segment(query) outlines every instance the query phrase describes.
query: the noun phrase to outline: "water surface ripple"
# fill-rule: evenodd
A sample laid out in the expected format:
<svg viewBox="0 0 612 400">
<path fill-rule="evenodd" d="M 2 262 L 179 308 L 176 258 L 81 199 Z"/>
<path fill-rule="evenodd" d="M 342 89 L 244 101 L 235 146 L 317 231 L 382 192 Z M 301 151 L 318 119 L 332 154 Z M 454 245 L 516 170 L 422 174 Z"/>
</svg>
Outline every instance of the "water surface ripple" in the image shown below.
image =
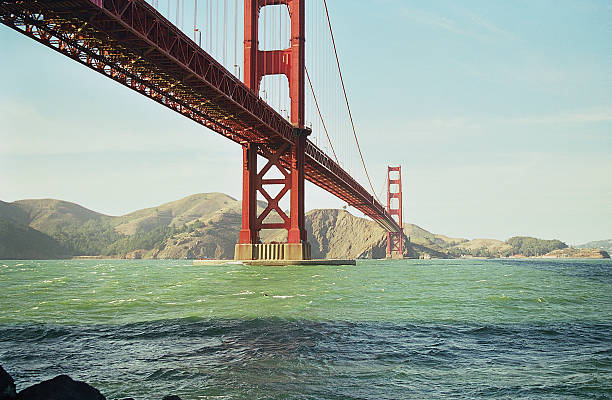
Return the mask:
<svg viewBox="0 0 612 400">
<path fill-rule="evenodd" d="M 314 399 L 547 398 L 606 399 L 612 396 L 612 266 L 611 260 L 500 260 L 362 261 L 355 267 L 308 267 L 274 268 L 240 266 L 194 267 L 189 261 L 0 261 L 0 362 L 15 378 L 20 388 L 63 372 L 96 386 L 110 399 L 132 396 L 138 399 L 158 399 L 171 392 L 186 399 Z"/>
</svg>

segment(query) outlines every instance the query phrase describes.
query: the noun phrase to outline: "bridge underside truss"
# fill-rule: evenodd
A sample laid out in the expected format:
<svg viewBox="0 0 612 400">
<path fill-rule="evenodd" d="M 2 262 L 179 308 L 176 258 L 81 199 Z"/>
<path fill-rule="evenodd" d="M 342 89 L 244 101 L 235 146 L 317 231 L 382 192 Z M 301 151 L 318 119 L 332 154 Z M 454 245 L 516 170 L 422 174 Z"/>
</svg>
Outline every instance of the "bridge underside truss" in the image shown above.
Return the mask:
<svg viewBox="0 0 612 400">
<path fill-rule="evenodd" d="M 143 0 L 0 0 L 0 22 L 33 39 L 212 130 L 243 146 L 256 142 L 261 149 L 260 155 L 275 153 L 287 143 L 294 144 L 293 126 L 182 32 Z M 328 191 L 370 217 L 389 231 L 397 231 L 399 227 L 382 205 L 345 171 L 311 141 L 306 141 L 305 176 L 307 180 Z M 290 165 L 290 157 L 282 156 L 279 162 L 287 169 Z"/>
</svg>

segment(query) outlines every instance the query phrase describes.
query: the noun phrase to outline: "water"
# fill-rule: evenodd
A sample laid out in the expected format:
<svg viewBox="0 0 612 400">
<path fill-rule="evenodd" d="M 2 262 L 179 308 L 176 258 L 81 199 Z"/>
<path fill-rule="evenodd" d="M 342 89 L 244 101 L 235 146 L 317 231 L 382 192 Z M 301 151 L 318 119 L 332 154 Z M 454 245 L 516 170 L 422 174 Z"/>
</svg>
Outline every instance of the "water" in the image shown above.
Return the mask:
<svg viewBox="0 0 612 400">
<path fill-rule="evenodd" d="M 184 399 L 426 399 L 447 398 L 612 399 L 612 261 L 604 260 L 437 260 L 359 261 L 356 267 L 298 267 L 192 266 L 190 261 L 63 260 L 59 261 L 0 261 L 0 363 L 14 376 L 19 389 L 65 372 L 98 388 L 109 398 L 161 399 L 165 394 L 178 394 Z"/>
</svg>

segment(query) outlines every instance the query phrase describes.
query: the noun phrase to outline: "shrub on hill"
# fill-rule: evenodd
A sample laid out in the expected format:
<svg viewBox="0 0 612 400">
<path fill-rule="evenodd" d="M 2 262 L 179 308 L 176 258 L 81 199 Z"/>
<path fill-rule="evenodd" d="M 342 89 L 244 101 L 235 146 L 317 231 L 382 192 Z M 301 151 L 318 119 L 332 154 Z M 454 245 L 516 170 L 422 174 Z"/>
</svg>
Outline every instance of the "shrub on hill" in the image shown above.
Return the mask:
<svg viewBox="0 0 612 400">
<path fill-rule="evenodd" d="M 27 226 L 8 220 L 0 219 L 0 259 L 37 259 L 60 258 L 68 256 L 69 251 L 52 238 L 45 234 Z"/>
<path fill-rule="evenodd" d="M 521 254 L 524 256 L 542 256 L 554 250 L 568 248 L 567 244 L 558 240 L 546 240 L 529 237 L 516 236 L 509 239 L 505 242 L 512 246 L 512 255 Z"/>
</svg>

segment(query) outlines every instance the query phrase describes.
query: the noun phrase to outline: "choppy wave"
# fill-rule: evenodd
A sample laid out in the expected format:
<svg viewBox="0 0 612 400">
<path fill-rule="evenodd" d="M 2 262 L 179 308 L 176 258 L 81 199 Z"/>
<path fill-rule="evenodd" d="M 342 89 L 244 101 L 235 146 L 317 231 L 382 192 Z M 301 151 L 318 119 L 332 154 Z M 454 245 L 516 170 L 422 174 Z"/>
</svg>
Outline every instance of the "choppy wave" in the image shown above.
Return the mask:
<svg viewBox="0 0 612 400">
<path fill-rule="evenodd" d="M 124 325 L 68 326 L 42 325 L 20 325 L 0 326 L 1 360 L 22 388 L 38 379 L 64 373 L 97 384 L 108 397 L 160 398 L 159 393 L 179 393 L 184 399 L 223 398 L 314 399 L 385 399 L 449 397 L 458 398 L 537 397 L 544 394 L 549 398 L 572 396 L 583 398 L 604 398 L 612 388 L 612 324 L 494 325 L 421 324 L 290 320 L 273 318 L 251 320 L 189 319 L 143 322 Z"/>
<path fill-rule="evenodd" d="M 181 262 L 27 262 L 25 269 L 9 261 L 0 272 L 0 290 L 3 295 L 0 311 L 0 362 L 16 379 L 19 389 L 63 372 L 99 387 L 108 398 L 160 399 L 166 393 L 177 393 L 184 399 L 355 399 L 454 398 L 609 398 L 612 391 L 612 264 L 598 261 L 577 263 L 573 271 L 570 262 L 455 261 L 407 262 L 364 262 L 353 268 L 243 268 L 226 275 L 227 269 L 194 267 Z M 108 280 L 97 280 L 104 273 Z"/>
</svg>

